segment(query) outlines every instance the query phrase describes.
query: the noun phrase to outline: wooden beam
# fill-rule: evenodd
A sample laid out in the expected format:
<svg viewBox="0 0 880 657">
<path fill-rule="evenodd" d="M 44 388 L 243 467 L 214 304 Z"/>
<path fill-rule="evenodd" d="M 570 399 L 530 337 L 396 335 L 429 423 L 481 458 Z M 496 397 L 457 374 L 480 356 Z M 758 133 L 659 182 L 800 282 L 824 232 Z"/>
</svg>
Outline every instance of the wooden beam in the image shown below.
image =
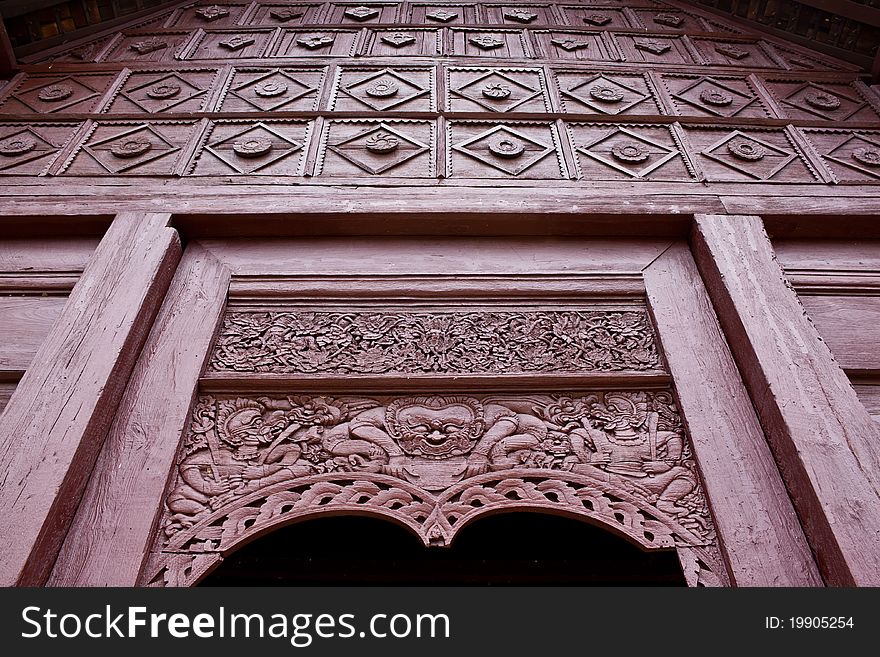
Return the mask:
<svg viewBox="0 0 880 657">
<path fill-rule="evenodd" d="M 7 32 L 5 24 L 0 15 L 0 76 L 8 77 L 17 70 L 17 59 Z"/>
<path fill-rule="evenodd" d="M 880 582 L 880 432 L 813 325 L 778 264 L 759 216 L 697 216 L 693 238 L 694 255 L 721 323 L 826 582 L 838 586 L 877 586 Z"/>
<path fill-rule="evenodd" d="M 12 396 L 0 420 L 0 472 L 3 478 L 0 488 L 0 506 L 4 511 L 4 530 L 0 535 L 0 585 L 42 585 L 50 572 L 94 464 L 129 375 L 179 260 L 180 244 L 176 231 L 168 227 L 168 214 L 134 213 L 117 216 L 90 260 L 48 336 Z"/>
<path fill-rule="evenodd" d="M 721 549 L 728 567 L 732 584 L 738 586 L 822 586 L 823 582 L 752 405 L 717 320 L 706 291 L 686 244 L 681 243 L 672 247 L 646 269 L 644 273 L 649 308 L 668 364 L 674 379 L 677 398 L 688 431 L 714 519 Z"/>
<path fill-rule="evenodd" d="M 163 494 L 175 460 L 181 436 L 189 419 L 190 407 L 210 345 L 223 313 L 229 284 L 229 270 L 197 243 L 188 247 L 121 401 L 118 413 L 99 457 L 48 584 L 54 586 L 134 586 L 155 534 L 155 525 L 163 509 Z"/>
</svg>

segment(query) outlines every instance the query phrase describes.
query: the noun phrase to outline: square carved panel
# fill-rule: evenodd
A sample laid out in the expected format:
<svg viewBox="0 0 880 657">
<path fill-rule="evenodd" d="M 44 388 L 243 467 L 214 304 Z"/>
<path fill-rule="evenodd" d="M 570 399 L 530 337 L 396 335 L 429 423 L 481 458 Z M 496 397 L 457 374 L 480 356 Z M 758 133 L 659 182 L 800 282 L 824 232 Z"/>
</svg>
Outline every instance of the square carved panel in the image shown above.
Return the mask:
<svg viewBox="0 0 880 657">
<path fill-rule="evenodd" d="M 857 131 L 826 129 L 800 129 L 821 156 L 825 164 L 837 182 L 859 184 L 880 183 L 880 131 L 862 130 Z"/>
<path fill-rule="evenodd" d="M 667 74 L 661 77 L 672 100 L 676 113 L 683 116 L 718 117 L 728 118 L 739 117 L 767 118 L 773 116 L 756 90 L 745 76 L 710 76 Z"/>
<path fill-rule="evenodd" d="M 269 55 L 273 57 L 325 57 L 329 56 L 346 57 L 354 57 L 357 44 L 358 32 L 354 30 L 326 30 L 292 29 L 283 31 L 280 39 Z"/>
<path fill-rule="evenodd" d="M 562 179 L 568 177 L 555 124 L 540 122 L 517 122 L 455 121 L 448 124 L 447 142 L 449 146 L 447 175 L 451 177 L 481 179 L 491 178 L 512 179 Z"/>
<path fill-rule="evenodd" d="M 446 70 L 447 79 L 446 87 L 448 96 L 445 107 L 452 112 L 549 112 L 552 108 L 543 71 L 537 68 L 501 68 L 450 67 Z"/>
<path fill-rule="evenodd" d="M 116 77 L 115 72 L 101 74 L 47 75 L 29 75 L 13 87 L 6 88 L 0 101 L 0 113 L 10 114 L 31 113 L 43 114 L 73 112 L 89 112 L 95 109 L 110 84 Z"/>
<path fill-rule="evenodd" d="M 769 79 L 764 82 L 775 98 L 784 115 L 789 118 L 814 120 L 818 119 L 838 122 L 851 121 L 864 121 L 877 122 L 880 118 L 877 113 L 866 101 L 853 85 L 833 82 L 807 82 L 796 80 Z"/>
<path fill-rule="evenodd" d="M 55 63 L 72 63 L 76 64 L 96 62 L 106 48 L 113 36 L 107 36 L 62 51 L 49 57 L 37 57 L 32 61 L 41 63 L 48 61 Z M 23 61 L 31 62 L 31 58 L 25 58 Z"/>
<path fill-rule="evenodd" d="M 691 41 L 695 46 L 706 63 L 711 65 L 756 68 L 780 68 L 778 64 L 764 47 L 761 42 L 753 41 L 692 37 Z"/>
<path fill-rule="evenodd" d="M 187 30 L 179 30 L 177 31 L 166 31 L 126 33 L 123 37 L 102 60 L 116 62 L 151 62 L 174 61 L 178 52 L 184 44 L 189 41 L 191 32 Z"/>
<path fill-rule="evenodd" d="M 196 69 L 190 70 L 180 69 L 178 70 L 140 70 L 130 73 L 122 86 L 116 91 L 106 112 L 123 112 L 127 113 L 144 112 L 150 113 L 173 112 L 191 112 L 204 110 L 209 99 L 209 93 L 217 75 L 217 69 Z"/>
<path fill-rule="evenodd" d="M 563 6 L 559 8 L 569 26 L 590 27 L 600 27 L 612 29 L 629 29 L 633 27 L 640 27 L 636 21 L 631 20 L 622 8 L 614 7 L 614 2 L 608 2 L 606 6 L 593 6 L 577 5 Z"/>
<path fill-rule="evenodd" d="M 395 3 L 355 3 L 333 3 L 325 14 L 324 23 L 329 24 L 361 24 L 372 23 L 395 24 L 399 5 Z"/>
<path fill-rule="evenodd" d="M 243 28 L 239 30 L 234 29 L 219 31 L 205 31 L 187 55 L 186 59 L 196 60 L 205 59 L 239 59 L 261 57 L 272 35 L 273 31 L 269 29 L 255 29 Z"/>
<path fill-rule="evenodd" d="M 57 157 L 60 151 L 70 140 L 80 125 L 79 123 L 43 122 L 29 125 L 20 123 L 0 123 L 0 175 L 23 175 L 34 176 L 45 172 Z"/>
<path fill-rule="evenodd" d="M 297 176 L 301 175 L 312 125 L 311 121 L 280 120 L 255 121 L 216 121 L 211 124 L 202 139 L 202 145 L 187 168 L 191 175 L 254 175 Z"/>
<path fill-rule="evenodd" d="M 297 3 L 268 2 L 260 3 L 247 21 L 248 25 L 261 26 L 283 27 L 287 26 L 318 23 L 323 7 L 322 3 Z"/>
<path fill-rule="evenodd" d="M 735 28 L 727 26 L 720 22 L 712 21 L 692 13 L 674 8 L 659 6 L 655 8 L 636 8 L 631 10 L 646 31 L 651 32 L 696 33 L 721 31 L 722 32 L 737 32 Z"/>
<path fill-rule="evenodd" d="M 235 69 L 223 93 L 220 103 L 220 110 L 226 112 L 246 112 L 297 111 L 313 111 L 317 109 L 321 89 L 326 72 L 324 67 L 306 68 L 245 68 Z"/>
<path fill-rule="evenodd" d="M 809 183 L 818 181 L 817 177 L 785 129 L 773 128 L 750 128 L 684 126 L 690 147 L 689 151 L 702 169 L 707 179 L 712 181 Z"/>
<path fill-rule="evenodd" d="M 550 4 L 512 4 L 508 5 L 498 4 L 483 4 L 482 7 L 486 22 L 490 24 L 524 25 L 553 25 L 558 22 L 553 14 Z"/>
<path fill-rule="evenodd" d="M 696 178 L 682 154 L 682 146 L 669 126 L 623 125 L 579 123 L 571 123 L 566 126 L 576 154 L 580 176 L 587 180 L 632 180 L 691 181 Z"/>
<path fill-rule="evenodd" d="M 122 122 L 100 122 L 95 124 L 77 147 L 63 169 L 63 174 L 84 176 L 107 175 L 132 175 L 169 176 L 177 174 L 180 159 L 196 125 L 195 121 L 169 121 L 141 122 L 126 121 Z"/>
<path fill-rule="evenodd" d="M 452 28 L 452 46 L 450 54 L 474 57 L 513 58 L 522 58 L 527 56 L 527 47 L 525 43 L 525 36 L 521 30 L 500 29 L 496 30 L 457 29 Z"/>
<path fill-rule="evenodd" d="M 447 25 L 463 24 L 468 25 L 478 24 L 476 13 L 478 5 L 472 4 L 438 3 L 408 3 L 408 9 L 407 22 L 416 24 Z"/>
<path fill-rule="evenodd" d="M 685 42 L 678 36 L 642 35 L 625 35 L 613 35 L 627 61 L 653 64 L 688 64 L 699 63 L 690 52 Z"/>
<path fill-rule="evenodd" d="M 436 178 L 436 125 L 431 121 L 386 119 L 382 120 L 334 120 L 326 122 L 319 155 L 316 175 L 344 177 L 384 176 L 388 178 Z"/>
<path fill-rule="evenodd" d="M 600 33 L 594 32 L 566 31 L 558 30 L 533 30 L 531 34 L 539 56 L 543 58 L 584 61 L 617 61 L 620 59 L 612 51 Z"/>
<path fill-rule="evenodd" d="M 561 100 L 563 110 L 567 112 L 612 115 L 656 115 L 665 113 L 657 99 L 654 91 L 644 74 L 569 70 L 558 70 L 553 72 Z"/>
<path fill-rule="evenodd" d="M 328 109 L 337 111 L 436 111 L 435 89 L 435 69 L 431 67 L 416 67 L 397 66 L 393 67 L 339 67 Z"/>
<path fill-rule="evenodd" d="M 799 71 L 825 71 L 848 70 L 855 71 L 860 70 L 858 66 L 830 58 L 811 52 L 805 52 L 773 43 L 763 42 L 765 48 L 772 52 L 792 70 Z"/>
<path fill-rule="evenodd" d="M 364 54 L 374 56 L 394 57 L 403 56 L 438 56 L 442 51 L 441 31 L 437 29 L 425 28 L 402 28 L 393 29 L 369 30 Z"/>
<path fill-rule="evenodd" d="M 250 4 L 246 2 L 212 2 L 204 0 L 197 4 L 176 10 L 165 24 L 169 27 L 206 28 L 230 27 L 237 25 Z"/>
</svg>

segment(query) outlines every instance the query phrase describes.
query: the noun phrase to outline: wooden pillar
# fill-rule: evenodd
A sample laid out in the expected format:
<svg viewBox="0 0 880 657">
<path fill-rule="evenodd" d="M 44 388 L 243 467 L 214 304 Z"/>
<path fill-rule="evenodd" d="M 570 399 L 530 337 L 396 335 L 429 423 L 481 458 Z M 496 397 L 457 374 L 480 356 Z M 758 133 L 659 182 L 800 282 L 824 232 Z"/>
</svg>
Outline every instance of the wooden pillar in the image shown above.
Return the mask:
<svg viewBox="0 0 880 657">
<path fill-rule="evenodd" d="M 859 401 L 846 376 L 815 329 L 775 259 L 773 249 L 759 216 L 697 216 L 692 242 L 697 263 L 778 464 L 826 582 L 832 585 L 880 586 L 880 429 Z"/>
<path fill-rule="evenodd" d="M 134 365 L 179 259 L 181 246 L 176 231 L 168 226 L 169 214 L 127 213 L 116 217 L 95 251 L 48 336 L 15 390 L 0 420 L 0 470 L 3 474 L 0 501 L 4 514 L 4 528 L 0 535 L 0 585 L 42 585 L 49 575 Z"/>
<path fill-rule="evenodd" d="M 189 419 L 190 407 L 210 345 L 223 313 L 229 286 L 229 271 L 213 256 L 197 244 L 188 246 L 123 397 L 117 414 L 48 583 L 53 586 L 134 586 L 154 535 L 154 528 L 163 507 L 163 494 L 175 460 L 181 436 Z"/>
<path fill-rule="evenodd" d="M 685 244 L 677 244 L 669 249 L 643 272 L 649 306 L 663 351 L 675 382 L 677 398 L 709 500 L 722 553 L 728 567 L 731 583 L 737 586 L 822 586 L 823 582 L 746 390 L 741 379 L 689 250 Z"/>
</svg>

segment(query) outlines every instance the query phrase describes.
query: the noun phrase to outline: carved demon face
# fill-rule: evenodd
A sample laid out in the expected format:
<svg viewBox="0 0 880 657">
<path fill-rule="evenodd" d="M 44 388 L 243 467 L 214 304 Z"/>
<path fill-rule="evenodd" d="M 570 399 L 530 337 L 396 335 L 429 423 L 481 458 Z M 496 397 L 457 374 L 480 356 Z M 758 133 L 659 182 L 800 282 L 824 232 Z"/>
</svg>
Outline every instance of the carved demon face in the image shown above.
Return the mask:
<svg viewBox="0 0 880 657">
<path fill-rule="evenodd" d="M 419 397 L 396 400 L 387 407 L 385 420 L 386 430 L 395 439 L 406 454 L 438 459 L 466 454 L 472 449 L 484 432 L 483 407 L 478 400 L 467 397 Z"/>
<path fill-rule="evenodd" d="M 593 403 L 590 410 L 592 418 L 605 430 L 618 432 L 638 428 L 645 424 L 648 413 L 648 399 L 646 394 L 642 392 L 631 393 L 622 392 L 618 393 L 608 393 L 604 395 L 604 403 Z"/>
<path fill-rule="evenodd" d="M 564 457 L 574 452 L 569 438 L 565 433 L 557 431 L 549 431 L 547 438 L 543 440 L 541 444 L 542 448 L 547 455 L 554 457 Z"/>
</svg>

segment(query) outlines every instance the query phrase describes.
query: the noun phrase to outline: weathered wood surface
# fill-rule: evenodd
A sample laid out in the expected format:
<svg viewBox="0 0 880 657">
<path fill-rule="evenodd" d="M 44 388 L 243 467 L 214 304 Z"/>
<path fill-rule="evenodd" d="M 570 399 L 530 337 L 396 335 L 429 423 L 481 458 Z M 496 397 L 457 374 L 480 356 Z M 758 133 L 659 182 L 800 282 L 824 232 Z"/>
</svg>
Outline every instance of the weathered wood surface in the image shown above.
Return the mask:
<svg viewBox="0 0 880 657">
<path fill-rule="evenodd" d="M 0 381 L 0 415 L 3 412 L 12 394 L 16 387 L 17 383 L 14 382 Z"/>
<path fill-rule="evenodd" d="M 880 370 L 880 297 L 862 296 L 813 296 L 801 295 L 800 299 L 809 316 L 841 367 L 848 371 Z"/>
<path fill-rule="evenodd" d="M 0 420 L 0 471 L 4 480 L 0 492 L 0 507 L 6 511 L 6 524 L 0 539 L 0 584 L 39 585 L 47 578 L 101 446 L 129 374 L 179 258 L 179 240 L 174 230 L 167 227 L 168 214 L 119 215 L 115 220 L 90 261 L 57 320 L 51 334 L 38 350 L 32 365 L 24 375 Z"/>
<path fill-rule="evenodd" d="M 855 383 L 853 386 L 860 400 L 871 416 L 876 422 L 880 423 L 880 381 L 872 383 Z"/>
<path fill-rule="evenodd" d="M 876 272 L 880 271 L 880 240 L 863 239 L 841 240 L 828 239 L 820 240 L 807 240 L 785 239 L 773 241 L 773 246 L 779 263 L 787 273 L 821 273 Z"/>
<path fill-rule="evenodd" d="M 189 419 L 189 409 L 198 384 L 198 378 L 225 305 L 229 279 L 228 270 L 197 243 L 186 250 L 162 308 L 135 367 L 113 423 L 48 583 L 53 586 L 134 586 L 143 560 L 150 549 L 157 519 L 163 507 L 162 496 L 174 462 L 181 436 Z"/>
<path fill-rule="evenodd" d="M 823 582 L 754 410 L 690 253 L 683 243 L 669 249 L 644 271 L 648 303 L 665 357 L 674 378 L 678 401 L 702 477 L 733 584 L 737 586 L 822 586 Z"/>
<path fill-rule="evenodd" d="M 66 273 L 81 273 L 99 242 L 99 238 L 85 237 L 71 237 L 65 238 L 50 237 L 46 238 L 26 238 L 0 240 L 0 272 L 24 274 L 41 272 Z"/>
<path fill-rule="evenodd" d="M 755 406 L 826 582 L 832 585 L 879 585 L 880 579 L 880 429 L 871 418 L 802 307 L 794 291 L 786 283 L 760 219 L 754 216 L 697 216 L 693 240 L 696 259 L 734 355 Z"/>
<path fill-rule="evenodd" d="M 24 372 L 31 363 L 39 347 L 52 330 L 54 322 L 61 312 L 67 299 L 61 296 L 49 297 L 34 296 L 28 297 L 11 296 L 0 298 L 0 370 Z"/>
</svg>

